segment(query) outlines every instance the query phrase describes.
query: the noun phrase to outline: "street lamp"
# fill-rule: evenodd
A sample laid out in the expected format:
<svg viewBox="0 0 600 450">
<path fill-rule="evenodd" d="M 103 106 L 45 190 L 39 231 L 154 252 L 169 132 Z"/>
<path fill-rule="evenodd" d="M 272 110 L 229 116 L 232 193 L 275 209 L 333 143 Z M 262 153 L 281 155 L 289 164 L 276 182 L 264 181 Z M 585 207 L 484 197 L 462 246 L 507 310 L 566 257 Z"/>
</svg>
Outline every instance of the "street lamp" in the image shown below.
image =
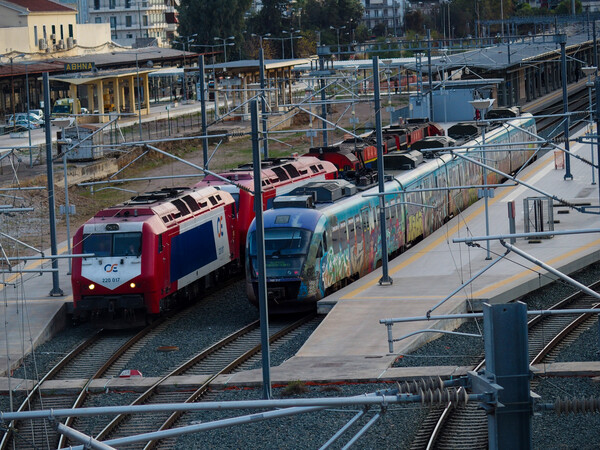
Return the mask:
<svg viewBox="0 0 600 450">
<path fill-rule="evenodd" d="M 591 135 L 592 121 L 592 87 L 594 86 L 594 82 L 590 79 L 592 75 L 596 74 L 597 67 L 591 66 L 590 66 L 580 68 L 587 77 L 586 87 L 588 87 L 589 105 L 589 112 L 590 116 L 589 129 Z M 595 178 L 594 161 L 594 150 L 593 139 L 590 144 L 591 150 L 592 174 L 592 185 L 596 184 Z"/>
<path fill-rule="evenodd" d="M 294 59 L 294 50 L 293 39 L 299 39 L 303 36 L 293 36 L 295 32 L 296 33 L 301 33 L 301 31 L 299 30 L 293 30 L 293 29 L 289 31 L 289 32 L 285 30 L 282 31 L 282 33 L 291 35 L 290 36 L 291 52 L 291 58 Z"/>
<path fill-rule="evenodd" d="M 259 35 L 254 33 L 251 33 L 252 38 L 253 37 L 258 37 L 259 39 L 261 49 L 263 46 L 263 40 L 266 39 L 271 36 L 271 33 L 267 33 L 263 35 Z"/>
<path fill-rule="evenodd" d="M 216 40 L 221 41 L 223 42 L 224 56 L 224 60 L 225 64 L 227 62 L 226 47 L 226 46 L 230 45 L 228 46 L 236 45 L 233 43 L 227 43 L 227 40 L 234 40 L 235 38 L 235 36 L 231 36 L 226 38 L 215 37 L 212 39 Z"/>
<path fill-rule="evenodd" d="M 493 105 L 495 99 L 477 99 L 469 102 L 474 108 L 480 112 L 481 120 L 479 125 L 482 128 L 482 159 L 486 159 L 483 156 L 485 153 L 485 129 L 486 125 L 485 118 L 485 111 Z M 485 201 L 485 216 L 486 236 L 489 236 L 489 223 L 488 200 L 491 190 L 486 187 L 487 183 L 487 170 L 485 166 L 483 168 L 483 180 L 484 188 L 481 193 L 480 197 L 483 196 Z M 490 249 L 490 239 L 487 242 L 487 251 L 486 260 L 491 260 Z M 487 160 L 483 163 L 487 165 Z"/>
<path fill-rule="evenodd" d="M 263 39 L 268 40 L 280 40 L 281 42 L 281 51 L 282 49 L 281 58 L 284 59 L 285 59 L 284 46 L 284 40 L 287 38 L 279 37 L 266 37 Z"/>
<path fill-rule="evenodd" d="M 340 30 L 342 30 L 346 28 L 345 24 L 344 26 L 338 27 L 330 26 L 330 29 L 335 30 L 336 30 L 337 36 L 337 47 L 338 61 L 340 57 L 340 41 L 339 36 Z"/>
</svg>

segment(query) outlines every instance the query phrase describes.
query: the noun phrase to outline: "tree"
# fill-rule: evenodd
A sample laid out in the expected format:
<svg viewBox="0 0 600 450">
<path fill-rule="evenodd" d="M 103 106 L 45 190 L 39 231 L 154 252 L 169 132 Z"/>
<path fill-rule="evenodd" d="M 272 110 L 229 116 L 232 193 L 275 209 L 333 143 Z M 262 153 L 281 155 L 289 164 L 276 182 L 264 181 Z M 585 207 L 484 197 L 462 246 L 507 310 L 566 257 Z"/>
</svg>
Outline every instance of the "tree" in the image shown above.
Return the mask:
<svg viewBox="0 0 600 450">
<path fill-rule="evenodd" d="M 211 45 L 217 44 L 213 37 L 220 37 L 225 38 L 229 36 L 234 36 L 239 37 L 244 27 L 244 15 L 249 8 L 252 0 L 182 0 L 178 7 L 179 21 L 178 33 L 182 36 L 190 36 L 197 33 L 195 41 L 199 43 Z"/>
</svg>

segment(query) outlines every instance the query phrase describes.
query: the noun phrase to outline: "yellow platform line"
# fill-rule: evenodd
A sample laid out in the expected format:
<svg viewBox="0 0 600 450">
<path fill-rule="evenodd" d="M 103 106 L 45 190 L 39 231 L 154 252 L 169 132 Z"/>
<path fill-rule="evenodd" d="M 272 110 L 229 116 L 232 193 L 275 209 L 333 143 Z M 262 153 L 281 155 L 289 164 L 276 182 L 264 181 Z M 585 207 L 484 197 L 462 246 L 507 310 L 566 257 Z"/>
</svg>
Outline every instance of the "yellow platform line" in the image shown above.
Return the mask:
<svg viewBox="0 0 600 450">
<path fill-rule="evenodd" d="M 28 261 L 27 269 L 34 269 L 42 265 L 47 259 L 38 259 L 40 260 L 35 260 L 31 262 Z M 17 279 L 21 274 L 16 272 L 5 280 L 5 283 L 11 283 Z M 57 249 L 57 253 L 60 254 L 64 253 L 68 248 L 67 244 Z M 4 289 L 6 285 L 1 283 L 0 287 L 0 291 Z"/>
</svg>

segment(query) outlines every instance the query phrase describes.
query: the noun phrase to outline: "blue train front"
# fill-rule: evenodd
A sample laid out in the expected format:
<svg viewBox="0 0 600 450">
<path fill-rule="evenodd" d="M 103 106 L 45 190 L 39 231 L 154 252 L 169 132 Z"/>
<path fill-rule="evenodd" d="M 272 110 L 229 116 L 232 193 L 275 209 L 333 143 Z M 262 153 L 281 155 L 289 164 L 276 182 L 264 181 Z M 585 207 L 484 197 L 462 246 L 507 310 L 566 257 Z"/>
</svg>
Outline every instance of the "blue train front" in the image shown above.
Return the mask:
<svg viewBox="0 0 600 450">
<path fill-rule="evenodd" d="M 314 182 L 294 190 L 292 195 L 278 197 L 274 203 L 274 209 L 265 212 L 264 217 L 267 295 L 270 306 L 279 312 L 313 309 L 316 301 L 372 271 L 381 259 L 377 198 L 357 195 L 357 186 L 343 180 L 323 182 Z M 253 222 L 247 241 L 246 282 L 247 295 L 252 303 L 257 303 L 258 286 L 256 234 L 256 226 Z M 402 232 L 403 224 L 395 217 L 388 216 L 388 237 L 392 254 L 403 246 Z M 386 182 L 386 190 L 397 188 L 397 182 Z"/>
</svg>

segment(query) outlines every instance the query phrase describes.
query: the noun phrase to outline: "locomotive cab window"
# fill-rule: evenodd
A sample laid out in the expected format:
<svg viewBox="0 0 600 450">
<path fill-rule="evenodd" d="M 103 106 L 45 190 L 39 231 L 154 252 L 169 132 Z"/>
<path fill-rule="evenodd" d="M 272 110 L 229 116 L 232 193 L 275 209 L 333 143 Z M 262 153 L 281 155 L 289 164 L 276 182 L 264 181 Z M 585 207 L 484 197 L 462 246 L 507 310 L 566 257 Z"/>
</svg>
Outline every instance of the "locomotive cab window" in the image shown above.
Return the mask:
<svg viewBox="0 0 600 450">
<path fill-rule="evenodd" d="M 138 232 L 132 232 L 128 233 L 117 233 L 113 235 L 113 256 L 141 256 L 141 251 L 142 235 Z"/>
<path fill-rule="evenodd" d="M 128 232 L 124 233 L 116 233 L 94 234 L 84 235 L 83 244 L 83 253 L 94 253 L 97 257 L 118 256 L 140 256 L 142 248 L 142 234 L 139 232 Z"/>
</svg>

